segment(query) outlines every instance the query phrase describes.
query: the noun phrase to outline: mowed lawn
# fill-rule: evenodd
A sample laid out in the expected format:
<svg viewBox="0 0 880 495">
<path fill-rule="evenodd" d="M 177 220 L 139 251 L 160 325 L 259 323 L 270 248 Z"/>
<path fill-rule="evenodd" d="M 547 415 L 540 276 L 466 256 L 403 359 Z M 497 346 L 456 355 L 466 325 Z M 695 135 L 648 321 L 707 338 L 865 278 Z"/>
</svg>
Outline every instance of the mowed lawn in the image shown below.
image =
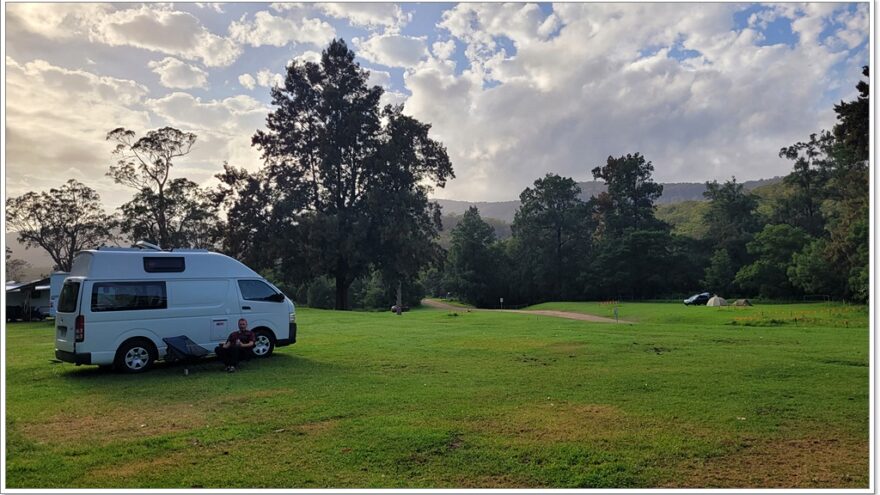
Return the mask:
<svg viewBox="0 0 880 495">
<path fill-rule="evenodd" d="M 414 310 L 404 314 L 299 310 L 299 343 L 276 351 L 271 359 L 246 364 L 242 373 L 226 374 L 214 359 L 184 377 L 182 366 L 162 366 L 144 375 L 130 376 L 100 371 L 95 367 L 53 363 L 53 330 L 50 324 L 10 324 L 6 326 L 7 485 L 11 488 L 83 487 L 868 487 L 869 477 L 869 333 L 867 308 L 821 304 L 715 308 L 625 303 L 619 316 L 636 324 L 601 324 L 541 316 L 473 311 Z M 540 307 L 611 316 L 611 307 L 590 303 L 556 303 Z"/>
</svg>

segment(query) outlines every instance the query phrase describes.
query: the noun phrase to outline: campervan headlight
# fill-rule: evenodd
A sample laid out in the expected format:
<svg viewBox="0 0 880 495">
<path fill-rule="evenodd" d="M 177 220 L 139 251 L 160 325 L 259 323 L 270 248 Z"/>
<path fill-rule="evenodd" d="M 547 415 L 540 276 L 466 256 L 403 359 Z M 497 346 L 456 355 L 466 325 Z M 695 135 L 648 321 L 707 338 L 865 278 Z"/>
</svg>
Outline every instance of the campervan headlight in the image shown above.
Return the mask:
<svg viewBox="0 0 880 495">
<path fill-rule="evenodd" d="M 295 323 L 296 321 L 296 316 L 295 312 L 290 312 L 289 315 L 289 322 L 291 323 Z"/>
</svg>

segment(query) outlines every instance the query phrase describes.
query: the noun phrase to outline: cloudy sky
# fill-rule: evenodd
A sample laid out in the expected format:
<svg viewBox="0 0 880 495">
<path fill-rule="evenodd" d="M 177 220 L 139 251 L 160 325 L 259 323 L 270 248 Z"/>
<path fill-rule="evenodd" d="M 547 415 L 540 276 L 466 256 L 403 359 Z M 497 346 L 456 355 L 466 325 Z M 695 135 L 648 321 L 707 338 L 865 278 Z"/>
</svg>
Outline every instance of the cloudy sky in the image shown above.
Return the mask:
<svg viewBox="0 0 880 495">
<path fill-rule="evenodd" d="M 434 196 L 462 200 L 508 200 L 548 171 L 584 180 L 609 156 L 639 151 L 655 164 L 655 179 L 666 182 L 764 178 L 787 173 L 792 165 L 777 157 L 778 150 L 834 123 L 833 102 L 854 97 L 861 66 L 868 64 L 869 10 L 868 3 L 748 4 L 599 4 L 377 4 L 357 3 L 335 4 L 5 4 L 6 160 L 7 195 L 51 188 L 73 177 L 98 190 L 108 207 L 116 207 L 132 195 L 103 175 L 113 161 L 104 135 L 119 125 L 142 132 L 168 125 L 199 134 L 194 153 L 175 164 L 174 174 L 209 186 L 224 161 L 254 170 L 262 165 L 249 140 L 270 110 L 269 87 L 277 82 L 291 59 L 314 60 L 333 37 L 343 38 L 358 55 L 357 61 L 372 72 L 371 81 L 386 88 L 385 101 L 405 103 L 405 112 L 433 125 L 433 136 L 447 146 L 457 177 Z"/>
</svg>

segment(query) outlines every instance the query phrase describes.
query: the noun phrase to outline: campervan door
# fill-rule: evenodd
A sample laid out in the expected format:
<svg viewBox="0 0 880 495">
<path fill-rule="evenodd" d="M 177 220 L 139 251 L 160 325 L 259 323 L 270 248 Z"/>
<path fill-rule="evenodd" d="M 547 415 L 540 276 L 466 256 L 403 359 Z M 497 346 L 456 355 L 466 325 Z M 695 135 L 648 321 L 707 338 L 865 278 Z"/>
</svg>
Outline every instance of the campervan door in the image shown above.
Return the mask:
<svg viewBox="0 0 880 495">
<path fill-rule="evenodd" d="M 58 299 L 55 318 L 56 336 L 56 355 L 61 352 L 63 356 L 69 357 L 72 363 L 76 350 L 76 327 L 78 320 L 81 327 L 84 323 L 84 319 L 80 318 L 79 310 L 82 279 L 77 277 L 65 280 Z"/>
</svg>

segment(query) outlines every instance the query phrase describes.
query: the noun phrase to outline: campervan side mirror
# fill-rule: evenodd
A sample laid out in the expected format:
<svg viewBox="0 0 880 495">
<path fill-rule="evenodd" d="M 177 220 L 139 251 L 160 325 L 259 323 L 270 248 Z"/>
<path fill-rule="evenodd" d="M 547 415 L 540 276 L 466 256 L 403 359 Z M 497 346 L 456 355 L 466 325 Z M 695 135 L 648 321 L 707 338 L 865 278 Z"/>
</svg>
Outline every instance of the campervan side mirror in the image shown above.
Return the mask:
<svg viewBox="0 0 880 495">
<path fill-rule="evenodd" d="M 286 296 L 282 293 L 277 293 L 269 297 L 269 300 L 273 302 L 284 302 Z"/>
</svg>

